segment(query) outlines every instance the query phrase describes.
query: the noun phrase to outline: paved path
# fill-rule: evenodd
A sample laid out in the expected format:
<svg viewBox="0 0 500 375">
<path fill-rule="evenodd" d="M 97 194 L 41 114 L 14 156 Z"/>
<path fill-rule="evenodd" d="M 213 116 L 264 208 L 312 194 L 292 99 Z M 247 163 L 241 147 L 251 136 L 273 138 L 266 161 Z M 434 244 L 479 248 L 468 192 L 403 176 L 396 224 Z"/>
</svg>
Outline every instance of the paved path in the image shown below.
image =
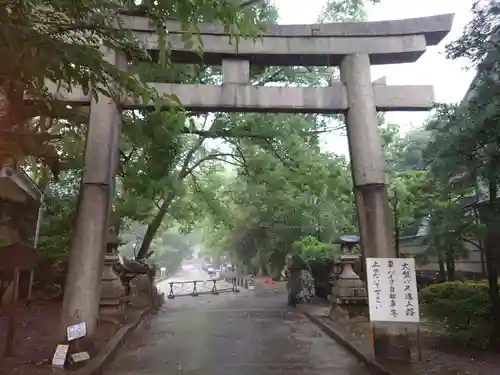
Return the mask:
<svg viewBox="0 0 500 375">
<path fill-rule="evenodd" d="M 239 293 L 224 293 L 217 296 L 181 297 L 167 302 L 161 312 L 147 320 L 132 336 L 109 366 L 104 370 L 104 375 L 323 375 L 368 375 L 367 371 L 346 351 L 325 335 L 297 310 L 287 311 L 284 292 L 271 286 L 258 284 L 255 291 L 243 290 Z M 161 288 L 168 292 L 168 283 L 161 283 Z"/>
</svg>

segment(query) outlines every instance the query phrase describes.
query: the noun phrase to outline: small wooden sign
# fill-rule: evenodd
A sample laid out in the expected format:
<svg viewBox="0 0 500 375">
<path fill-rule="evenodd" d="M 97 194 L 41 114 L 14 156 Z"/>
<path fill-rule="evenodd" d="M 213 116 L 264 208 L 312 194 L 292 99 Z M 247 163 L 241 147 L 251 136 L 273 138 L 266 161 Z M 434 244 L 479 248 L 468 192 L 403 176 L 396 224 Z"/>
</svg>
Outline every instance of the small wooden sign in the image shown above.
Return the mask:
<svg viewBox="0 0 500 375">
<path fill-rule="evenodd" d="M 85 361 L 90 359 L 89 353 L 84 351 L 84 352 L 75 353 L 70 355 L 71 360 L 73 363 L 77 363 Z"/>
<path fill-rule="evenodd" d="M 56 348 L 52 361 L 52 366 L 55 367 L 64 367 L 69 349 L 69 345 L 67 344 L 58 344 Z"/>
<path fill-rule="evenodd" d="M 68 341 L 72 341 L 86 336 L 87 333 L 86 328 L 86 322 L 82 322 L 77 324 L 67 327 L 67 337 Z"/>
</svg>

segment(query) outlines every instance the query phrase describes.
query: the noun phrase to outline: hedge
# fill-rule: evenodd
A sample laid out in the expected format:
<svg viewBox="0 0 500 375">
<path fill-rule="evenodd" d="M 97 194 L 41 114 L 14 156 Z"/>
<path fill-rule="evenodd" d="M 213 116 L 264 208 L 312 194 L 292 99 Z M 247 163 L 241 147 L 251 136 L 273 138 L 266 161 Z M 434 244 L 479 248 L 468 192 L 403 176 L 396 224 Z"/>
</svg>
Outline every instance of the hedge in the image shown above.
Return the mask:
<svg viewBox="0 0 500 375">
<path fill-rule="evenodd" d="M 441 324 L 449 335 L 458 339 L 464 343 L 479 348 L 486 348 L 489 343 L 490 333 L 492 328 L 489 309 L 488 285 L 484 282 L 467 281 L 467 282 L 456 281 L 430 285 L 424 288 L 420 294 L 420 299 L 423 311 L 427 318 L 432 322 Z"/>
</svg>

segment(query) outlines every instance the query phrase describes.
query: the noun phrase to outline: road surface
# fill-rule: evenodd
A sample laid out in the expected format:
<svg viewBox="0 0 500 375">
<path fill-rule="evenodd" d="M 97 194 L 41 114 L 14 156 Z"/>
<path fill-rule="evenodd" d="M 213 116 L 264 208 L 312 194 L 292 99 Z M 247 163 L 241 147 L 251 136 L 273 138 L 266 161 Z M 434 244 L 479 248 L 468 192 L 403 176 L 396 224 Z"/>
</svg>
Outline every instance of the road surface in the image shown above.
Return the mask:
<svg viewBox="0 0 500 375">
<path fill-rule="evenodd" d="M 148 319 L 131 337 L 112 362 L 104 371 L 104 375 L 326 375 L 368 375 L 367 370 L 344 349 L 329 338 L 297 310 L 287 310 L 286 297 L 281 287 L 257 283 L 255 291 L 242 289 L 240 293 L 225 293 L 195 297 L 188 296 L 166 301 L 162 311 Z M 203 279 L 209 277 L 202 270 L 181 271 L 173 280 Z M 168 295 L 169 288 L 168 280 L 158 286 Z"/>
</svg>

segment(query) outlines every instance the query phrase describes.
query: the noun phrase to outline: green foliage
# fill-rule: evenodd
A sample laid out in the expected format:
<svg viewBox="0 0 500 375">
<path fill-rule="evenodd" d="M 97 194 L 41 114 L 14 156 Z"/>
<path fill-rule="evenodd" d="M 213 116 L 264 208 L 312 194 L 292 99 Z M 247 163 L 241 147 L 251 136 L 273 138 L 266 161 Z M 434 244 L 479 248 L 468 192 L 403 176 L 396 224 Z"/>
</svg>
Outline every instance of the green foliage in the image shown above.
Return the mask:
<svg viewBox="0 0 500 375">
<path fill-rule="evenodd" d="M 292 247 L 293 252 L 301 256 L 305 260 L 309 259 L 326 258 L 337 258 L 340 254 L 340 249 L 331 245 L 323 243 L 319 241 L 315 238 L 311 236 L 304 236 L 300 240 L 293 242 Z"/>
<path fill-rule="evenodd" d="M 272 274 L 283 266 L 285 254 L 290 251 L 294 242 L 310 234 L 326 245 L 345 233 L 356 233 L 356 220 L 353 200 L 350 167 L 345 159 L 336 155 L 322 152 L 319 146 L 319 134 L 340 126 L 333 118 L 309 115 L 266 115 L 245 114 L 230 116 L 232 126 L 250 131 L 252 135 L 246 139 L 239 138 L 230 140 L 229 144 L 239 161 L 231 171 L 212 173 L 210 178 L 218 183 L 202 189 L 202 206 L 209 216 L 203 224 L 207 244 L 215 254 L 227 254 L 234 264 L 257 268 L 259 272 L 268 272 Z M 306 86 L 326 86 L 338 70 L 333 68 L 302 69 L 298 68 L 271 68 L 253 79 L 258 85 L 268 82 Z M 338 22 L 364 19 L 365 1 L 352 0 L 327 2 L 319 22 Z M 326 248 L 316 249 L 326 253 Z"/>
<path fill-rule="evenodd" d="M 474 0 L 472 8 L 472 19 L 465 27 L 460 38 L 452 42 L 447 45 L 447 55 L 449 59 L 466 58 L 476 66 L 481 65 L 481 69 L 492 70 L 498 70 L 498 61 L 491 55 L 498 55 L 499 51 L 498 27 L 500 18 L 500 6 L 496 0 Z"/>
<path fill-rule="evenodd" d="M 276 17 L 275 8 L 266 4 L 250 2 L 245 5 L 236 0 L 175 2 L 167 1 L 92 0 L 80 2 L 61 0 L 51 1 L 32 0 L 28 1 L 0 1 L 0 27 L 4 40 L 0 47 L 0 98 L 2 110 L 0 117 L 0 155 L 12 157 L 21 165 L 29 155 L 49 166 L 56 177 L 60 171 L 59 156 L 51 141 L 59 136 L 43 128 L 34 129 L 28 125 L 35 116 L 76 119 L 79 111 L 68 108 L 48 91 L 46 85 L 47 80 L 66 90 L 78 87 L 95 98 L 102 94 L 108 97 L 115 97 L 117 93 L 126 94 L 145 102 L 160 102 L 160 95 L 135 73 L 145 60 L 151 62 L 151 58 L 144 46 L 125 25 L 124 14 L 148 17 L 156 25 L 160 43 L 160 64 L 155 64 L 165 70 L 170 64 L 165 21 L 175 19 L 181 22 L 183 32 L 182 39 L 187 47 L 194 44 L 193 39 L 198 39 L 198 52 L 202 52 L 202 46 L 196 26 L 198 22 L 221 22 L 231 37 L 245 36 L 254 39 L 264 28 L 268 17 Z M 115 60 L 108 52 L 113 50 L 120 51 L 126 55 L 132 70 L 128 71 L 116 65 Z M 34 101 L 25 102 L 25 94 L 29 95 Z"/>
<path fill-rule="evenodd" d="M 355 231 L 352 190 L 349 166 L 343 158 L 321 152 L 309 135 L 318 127 L 317 118 L 310 116 L 260 115 L 258 120 L 262 127 L 273 125 L 274 138 L 264 141 L 259 139 L 241 140 L 233 143 L 245 164 L 236 167 L 234 172 L 216 176 L 222 183 L 214 197 L 218 199 L 218 204 L 212 201 L 206 208 L 210 216 L 207 233 L 211 247 L 230 254 L 230 258 L 236 258 L 244 264 L 271 272 L 282 267 L 285 254 L 291 250 L 293 243 L 308 234 L 314 233 L 321 242 L 330 243 L 342 233 Z"/>
<path fill-rule="evenodd" d="M 167 268 L 168 275 L 176 272 L 181 265 L 183 260 L 189 258 L 192 254 L 195 246 L 199 244 L 198 235 L 195 233 L 187 235 L 182 234 L 178 228 L 170 228 L 166 230 L 161 230 L 151 245 L 150 250 L 153 254 L 148 260 L 158 266 Z M 135 221 L 120 237 L 124 243 L 119 249 L 120 254 L 129 257 L 135 257 L 138 249 L 138 240 L 146 232 L 146 227 Z"/>
<path fill-rule="evenodd" d="M 380 127 L 380 133 L 382 140 L 382 145 L 387 165 L 388 174 L 400 173 L 425 169 L 425 162 L 423 156 L 424 151 L 428 144 L 431 137 L 431 133 L 423 128 L 416 128 L 411 130 L 405 134 L 401 136 L 399 126 L 395 124 L 385 124 Z"/>
<path fill-rule="evenodd" d="M 153 94 L 146 84 L 134 76 L 109 63 L 101 47 L 125 51 L 131 61 L 139 61 L 147 57 L 146 51 L 130 31 L 124 28 L 123 22 L 117 22 L 117 13 L 123 13 L 129 2 L 117 0 L 91 0 L 77 3 L 65 0 L 46 2 L 37 0 L 26 2 L 7 1 L 2 3 L 0 14 L 2 33 L 7 39 L 0 48 L 3 58 L 1 77 L 5 94 L 10 94 L 8 89 L 21 87 L 28 90 L 31 95 L 46 102 L 51 100 L 43 86 L 46 78 L 65 87 L 79 85 L 96 95 L 100 92 L 112 97 L 109 85 L 110 78 L 117 84 L 119 92 L 129 92 L 140 98 L 146 93 Z M 184 39 L 187 44 L 196 34 L 196 23 L 203 21 L 221 21 L 232 35 L 237 36 L 243 33 L 255 37 L 263 26 L 260 22 L 261 14 L 266 13 L 263 8 L 271 12 L 273 8 L 252 5 L 242 8 L 239 1 L 229 0 L 220 1 L 210 0 L 172 3 L 171 1 L 161 0 L 152 2 L 147 0 L 142 4 L 128 9 L 128 13 L 151 17 L 158 25 L 159 31 L 165 19 L 176 19 L 182 22 L 186 35 Z"/>
<path fill-rule="evenodd" d="M 223 120 L 224 116 L 217 115 L 214 121 L 208 121 L 208 116 L 189 116 L 183 111 L 176 109 L 171 111 L 153 112 L 147 110 L 130 112 L 124 115 L 122 149 L 122 174 L 118 185 L 117 216 L 121 218 L 119 225 L 126 226 L 128 221 L 138 221 L 149 225 L 137 254 L 140 259 L 150 252 L 150 248 L 156 235 L 160 230 L 165 218 L 184 223 L 186 228 L 192 227 L 198 210 L 192 203 L 191 194 L 188 178 L 192 184 L 197 184 L 198 179 L 197 174 L 204 164 L 220 163 L 225 154 L 217 149 L 210 149 L 204 146 L 206 138 L 217 138 L 232 132 L 231 127 Z M 164 20 L 165 16 L 181 20 L 186 31 L 186 41 L 198 38 L 195 22 L 222 21 L 234 37 L 241 33 L 248 37 L 255 37 L 258 30 L 262 30 L 262 26 L 277 19 L 276 9 L 266 3 L 248 3 L 241 9 L 241 2 L 228 0 L 222 3 L 204 2 L 186 4 L 180 3 L 162 14 L 161 8 L 157 9 L 157 4 L 136 10 L 140 14 L 153 14 L 159 17 L 158 21 Z M 216 84 L 220 78 L 220 67 L 179 64 L 158 64 L 145 61 L 133 65 L 129 71 L 136 74 L 145 82 L 170 82 L 192 84 Z"/>
<path fill-rule="evenodd" d="M 321 14 L 318 18 L 318 22 L 336 22 L 357 21 L 366 17 L 366 8 L 367 3 L 375 4 L 380 2 L 380 0 L 370 0 L 366 1 L 362 0 L 328 0 L 323 7 Z"/>
<path fill-rule="evenodd" d="M 47 187 L 44 200 L 44 210 L 40 227 L 40 234 L 38 246 L 40 253 L 42 257 L 55 258 L 66 257 L 70 247 L 71 238 L 78 200 L 78 190 L 79 186 L 78 181 L 77 174 L 67 172 L 59 181 L 50 183 Z"/>
<path fill-rule="evenodd" d="M 420 294 L 420 300 L 423 306 L 425 314 L 432 322 L 442 325 L 448 334 L 460 340 L 466 344 L 482 349 L 488 346 L 491 329 L 491 319 L 489 313 L 488 284 L 481 282 L 446 282 L 444 283 L 431 285 L 423 289 Z"/>
<path fill-rule="evenodd" d="M 190 257 L 193 251 L 191 245 L 184 236 L 173 230 L 171 230 L 163 234 L 159 239 L 155 241 L 151 247 L 151 251 L 153 251 L 153 255 L 151 259 L 158 267 L 166 267 L 169 274 L 175 273 L 180 266 L 183 260 Z"/>
<path fill-rule="evenodd" d="M 393 214 L 397 216 L 399 228 L 399 232 L 403 232 L 408 228 L 414 225 L 415 221 L 429 214 L 433 203 L 433 188 L 428 184 L 429 174 L 425 171 L 409 171 L 404 173 L 400 173 L 391 178 L 389 189 L 390 200 L 393 210 Z"/>
<path fill-rule="evenodd" d="M 500 77 L 498 27 L 500 19 L 498 2 L 493 0 L 475 1 L 472 9 L 473 19 L 464 29 L 461 37 L 447 46 L 447 54 L 450 59 L 467 58 L 477 69 L 477 74 L 463 101 L 458 105 L 445 105 L 438 107 L 426 125 L 426 129 L 432 133 L 431 140 L 423 155 L 436 186 L 436 208 L 431 215 L 429 250 L 438 255 L 441 265 L 445 262 L 449 271 L 454 269 L 454 260 L 463 253 L 464 241 L 476 246 L 483 253 L 487 264 L 488 282 L 489 301 L 486 309 L 489 313 L 488 319 L 492 324 L 488 327 L 490 343 L 496 341 L 500 331 L 500 302 L 498 280 L 499 272 L 496 251 L 499 245 L 496 233 L 500 219 L 500 207 L 498 197 L 498 185 L 500 181 L 500 136 L 497 125 L 500 112 L 500 95 L 498 78 Z M 470 330 L 465 327 L 460 326 L 466 336 Z M 485 332 L 479 332 L 480 340 L 487 336 Z M 482 323 L 476 324 L 481 331 Z M 462 202 L 469 202 L 465 208 Z"/>
</svg>

